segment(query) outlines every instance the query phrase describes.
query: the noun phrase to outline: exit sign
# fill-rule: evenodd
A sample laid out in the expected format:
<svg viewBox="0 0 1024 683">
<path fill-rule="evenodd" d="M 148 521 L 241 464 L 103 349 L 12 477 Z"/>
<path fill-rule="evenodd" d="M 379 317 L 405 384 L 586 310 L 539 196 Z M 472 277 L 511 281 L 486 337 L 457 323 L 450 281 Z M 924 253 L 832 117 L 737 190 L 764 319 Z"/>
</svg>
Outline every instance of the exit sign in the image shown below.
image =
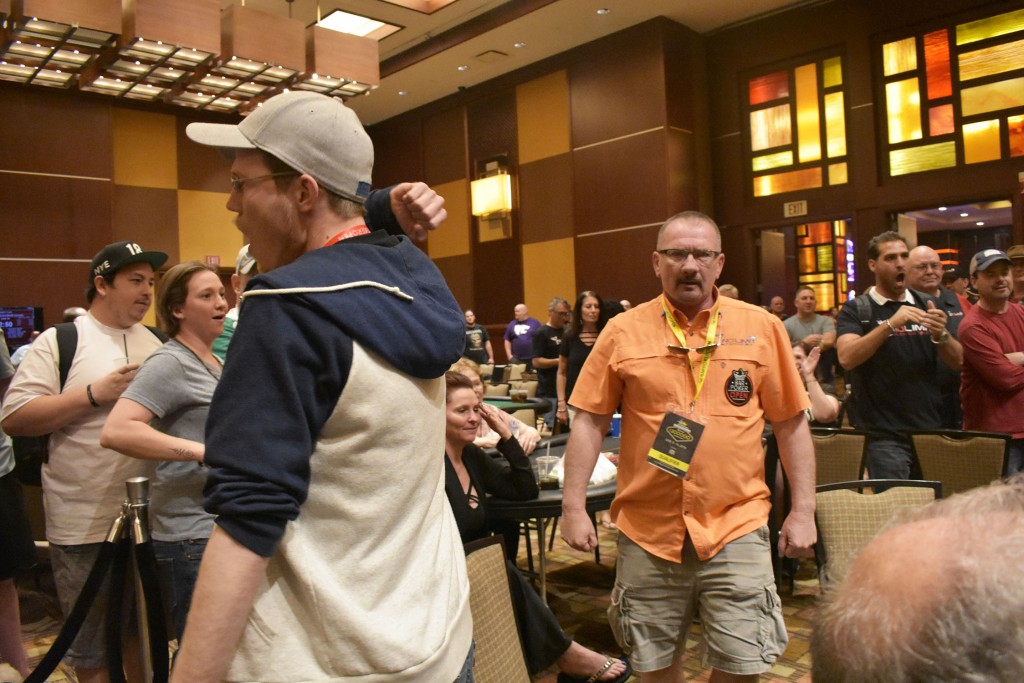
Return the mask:
<svg viewBox="0 0 1024 683">
<path fill-rule="evenodd" d="M 807 201 L 805 200 L 801 200 L 797 201 L 787 202 L 784 205 L 784 217 L 788 218 L 793 217 L 804 216 L 808 214 Z"/>
<path fill-rule="evenodd" d="M 206 255 L 204 259 L 205 263 L 210 266 L 215 267 L 220 267 L 220 255 Z"/>
</svg>

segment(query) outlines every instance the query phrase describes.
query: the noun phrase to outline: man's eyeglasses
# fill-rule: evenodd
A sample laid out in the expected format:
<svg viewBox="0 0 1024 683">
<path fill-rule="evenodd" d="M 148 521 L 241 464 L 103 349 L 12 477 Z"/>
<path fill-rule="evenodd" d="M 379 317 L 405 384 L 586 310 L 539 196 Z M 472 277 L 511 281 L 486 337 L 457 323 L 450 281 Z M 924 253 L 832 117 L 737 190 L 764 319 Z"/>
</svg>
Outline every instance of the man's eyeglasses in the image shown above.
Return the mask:
<svg viewBox="0 0 1024 683">
<path fill-rule="evenodd" d="M 238 178 L 232 177 L 230 180 L 231 190 L 236 193 L 242 191 L 246 183 L 278 177 L 293 176 L 299 175 L 299 173 L 292 171 L 287 171 L 246 178 Z"/>
<path fill-rule="evenodd" d="M 696 249 L 692 250 L 682 249 L 660 249 L 656 252 L 672 262 L 678 264 L 685 263 L 691 255 L 700 266 L 709 266 L 721 252 L 707 249 Z"/>
<path fill-rule="evenodd" d="M 943 264 L 936 262 L 934 263 L 925 263 L 915 264 L 913 267 L 914 270 L 921 272 L 929 270 L 943 271 Z"/>
</svg>

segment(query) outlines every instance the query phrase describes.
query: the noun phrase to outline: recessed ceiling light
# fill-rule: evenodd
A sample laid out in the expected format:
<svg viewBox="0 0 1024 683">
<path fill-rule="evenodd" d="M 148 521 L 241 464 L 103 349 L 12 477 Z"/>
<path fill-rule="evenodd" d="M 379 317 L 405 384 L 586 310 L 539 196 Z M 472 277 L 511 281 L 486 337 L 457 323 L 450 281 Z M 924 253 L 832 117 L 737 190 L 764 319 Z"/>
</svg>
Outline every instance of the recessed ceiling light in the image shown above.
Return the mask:
<svg viewBox="0 0 1024 683">
<path fill-rule="evenodd" d="M 396 93 L 400 96 L 404 96 L 407 95 L 407 91 L 403 90 L 401 90 Z"/>
<path fill-rule="evenodd" d="M 982 221 L 977 221 L 976 224 L 978 226 L 984 226 L 986 222 Z"/>
<path fill-rule="evenodd" d="M 467 65 L 461 65 L 457 67 L 457 71 L 463 72 L 467 71 L 471 68 Z"/>
<path fill-rule="evenodd" d="M 943 206 L 941 206 L 937 208 L 939 209 L 937 210 L 942 211 L 946 211 L 947 209 L 947 207 Z"/>
<path fill-rule="evenodd" d="M 612 9 L 606 8 L 601 8 L 595 11 L 599 15 L 605 15 L 610 14 L 611 10 Z"/>
<path fill-rule="evenodd" d="M 966 212 L 962 212 L 958 215 L 960 215 L 960 217 L 968 217 L 969 214 Z"/>
<path fill-rule="evenodd" d="M 515 48 L 522 48 L 526 46 L 525 42 L 517 42 L 513 44 Z"/>
</svg>

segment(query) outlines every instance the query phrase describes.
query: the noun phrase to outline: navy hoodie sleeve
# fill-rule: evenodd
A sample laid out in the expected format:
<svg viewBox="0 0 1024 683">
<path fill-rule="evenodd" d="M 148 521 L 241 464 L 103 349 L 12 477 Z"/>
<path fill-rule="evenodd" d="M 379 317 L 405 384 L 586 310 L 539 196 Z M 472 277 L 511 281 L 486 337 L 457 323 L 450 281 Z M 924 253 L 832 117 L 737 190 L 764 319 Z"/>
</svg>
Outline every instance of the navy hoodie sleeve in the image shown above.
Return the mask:
<svg viewBox="0 0 1024 683">
<path fill-rule="evenodd" d="M 321 428 L 334 409 L 347 380 L 352 360 L 352 340 L 338 328 L 328 325 L 300 300 L 270 296 L 245 301 L 244 324 L 237 328 L 220 382 L 213 398 L 206 429 L 206 463 L 211 467 L 205 490 L 205 509 L 218 516 L 216 523 L 247 548 L 264 557 L 272 556 L 288 522 L 295 519 L 307 495 L 310 476 L 309 460 Z"/>
<path fill-rule="evenodd" d="M 373 230 L 382 230 L 393 235 L 400 236 L 406 234 L 392 212 L 390 201 L 390 193 L 394 186 L 390 186 L 383 189 L 372 189 L 364 205 L 366 210 L 366 225 Z"/>
</svg>

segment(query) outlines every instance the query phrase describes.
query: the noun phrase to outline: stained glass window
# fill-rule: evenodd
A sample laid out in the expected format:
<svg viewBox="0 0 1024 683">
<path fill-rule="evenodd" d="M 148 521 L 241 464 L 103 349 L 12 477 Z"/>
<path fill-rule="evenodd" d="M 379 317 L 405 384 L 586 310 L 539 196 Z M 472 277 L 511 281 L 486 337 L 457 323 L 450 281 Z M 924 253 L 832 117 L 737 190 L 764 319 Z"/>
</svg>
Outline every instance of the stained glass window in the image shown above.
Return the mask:
<svg viewBox="0 0 1024 683">
<path fill-rule="evenodd" d="M 846 231 L 846 220 L 837 220 L 806 224 L 796 226 L 797 244 L 797 272 L 799 285 L 811 287 L 815 291 L 817 310 L 826 311 L 846 300 L 848 291 L 848 273 L 847 244 L 844 238 Z"/>
<path fill-rule="evenodd" d="M 753 195 L 757 197 L 821 187 L 825 184 L 826 173 L 829 185 L 847 183 L 845 158 L 847 154 L 844 82 L 841 56 L 830 56 L 825 58 L 796 64 L 792 68 L 780 69 L 748 79 L 749 137 L 750 141 L 749 170 L 753 175 Z"/>
<path fill-rule="evenodd" d="M 885 116 L 889 174 L 895 176 L 967 164 L 982 163 L 1024 154 L 1024 9 L 949 26 L 916 36 L 903 37 L 883 44 L 879 56 L 885 94 Z"/>
</svg>

